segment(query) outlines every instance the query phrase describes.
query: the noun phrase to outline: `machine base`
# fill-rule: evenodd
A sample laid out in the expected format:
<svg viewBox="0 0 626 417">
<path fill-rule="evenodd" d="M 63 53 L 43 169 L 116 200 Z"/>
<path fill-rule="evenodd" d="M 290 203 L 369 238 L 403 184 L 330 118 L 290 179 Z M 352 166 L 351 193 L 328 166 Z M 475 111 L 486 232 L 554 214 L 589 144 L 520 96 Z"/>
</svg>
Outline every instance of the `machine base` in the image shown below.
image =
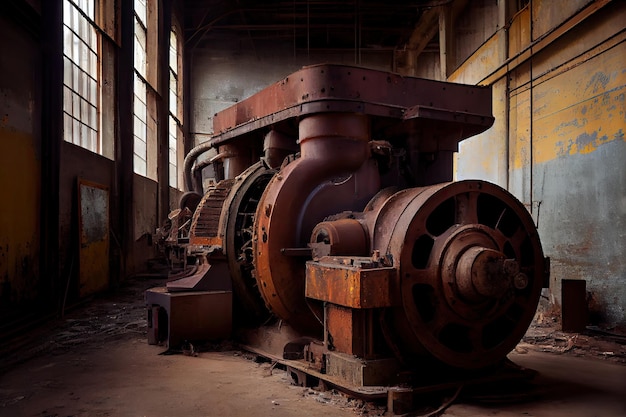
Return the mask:
<svg viewBox="0 0 626 417">
<path fill-rule="evenodd" d="M 472 371 L 457 371 L 432 367 L 423 370 L 401 371 L 402 367 L 395 358 L 386 358 L 367 360 L 350 355 L 325 351 L 321 363 L 312 360 L 312 355 L 305 353 L 316 351 L 315 344 L 321 349 L 321 342 L 311 338 L 301 337 L 290 340 L 290 336 L 297 336 L 286 324 L 282 326 L 268 326 L 247 331 L 239 335 L 244 342 L 242 348 L 284 366 L 291 375 L 295 384 L 306 387 L 318 387 L 322 389 L 336 389 L 350 396 L 368 401 L 387 401 L 388 415 L 401 415 L 413 411 L 434 395 L 447 393 L 451 391 L 471 391 L 483 393 L 492 393 L 495 387 L 501 388 L 504 383 L 513 385 L 517 381 L 522 382 L 529 381 L 536 375 L 535 371 L 521 367 L 508 360 L 488 370 Z M 305 346 L 304 358 L 295 360 L 293 346 Z"/>
<path fill-rule="evenodd" d="M 232 329 L 232 291 L 224 291 L 168 292 L 167 287 L 157 287 L 145 291 L 145 299 L 148 315 L 148 344 L 155 344 L 165 343 L 169 349 L 179 347 L 186 341 L 203 341 L 230 338 Z"/>
</svg>

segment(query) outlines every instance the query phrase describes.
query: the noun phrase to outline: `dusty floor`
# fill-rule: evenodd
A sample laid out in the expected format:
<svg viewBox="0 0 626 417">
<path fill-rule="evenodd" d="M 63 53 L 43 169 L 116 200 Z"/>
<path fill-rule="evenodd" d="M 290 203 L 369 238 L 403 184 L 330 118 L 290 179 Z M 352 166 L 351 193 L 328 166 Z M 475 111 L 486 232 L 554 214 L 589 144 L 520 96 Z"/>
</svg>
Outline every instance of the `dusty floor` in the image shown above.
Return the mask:
<svg viewBox="0 0 626 417">
<path fill-rule="evenodd" d="M 197 356 L 161 355 L 163 348 L 146 344 L 142 289 L 153 286 L 154 282 L 142 281 L 116 294 L 115 298 L 96 300 L 84 308 L 75 310 L 58 322 L 22 341 L 21 349 L 0 361 L 0 416 L 76 417 L 131 416 L 319 416 L 383 415 L 385 406 L 351 399 L 335 392 L 321 392 L 292 385 L 290 375 L 268 363 L 256 363 L 253 356 L 228 345 L 220 346 L 221 351 L 201 352 Z M 626 416 L 626 346 L 610 338 L 568 334 L 557 331 L 548 322 L 532 327 L 510 358 L 519 365 L 537 370 L 539 374 L 525 390 L 506 396 L 489 394 L 468 396 L 462 390 L 458 399 L 441 415 L 462 417 L 487 416 L 583 417 Z"/>
</svg>

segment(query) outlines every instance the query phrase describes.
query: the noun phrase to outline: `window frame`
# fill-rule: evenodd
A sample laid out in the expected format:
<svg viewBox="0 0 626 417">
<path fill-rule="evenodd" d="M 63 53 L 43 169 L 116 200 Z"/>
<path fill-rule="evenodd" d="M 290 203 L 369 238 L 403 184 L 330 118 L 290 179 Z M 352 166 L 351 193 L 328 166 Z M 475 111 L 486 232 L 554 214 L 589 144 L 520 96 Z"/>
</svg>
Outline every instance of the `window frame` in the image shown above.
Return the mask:
<svg viewBox="0 0 626 417">
<path fill-rule="evenodd" d="M 174 20 L 169 32 L 168 67 L 168 95 L 169 99 L 168 112 L 168 182 L 170 186 L 177 189 L 181 189 L 181 177 L 179 168 L 182 164 L 183 147 L 182 144 L 182 105 L 181 101 L 182 89 L 181 75 L 182 71 L 182 56 L 179 27 Z"/>
<path fill-rule="evenodd" d="M 63 0 L 63 20 L 62 25 L 63 41 L 63 139 L 67 142 L 71 143 L 98 154 L 103 155 L 103 146 L 101 138 L 102 123 L 101 118 L 101 63 L 102 47 L 101 30 L 96 21 L 97 17 L 96 13 L 98 8 L 97 0 Z"/>
</svg>

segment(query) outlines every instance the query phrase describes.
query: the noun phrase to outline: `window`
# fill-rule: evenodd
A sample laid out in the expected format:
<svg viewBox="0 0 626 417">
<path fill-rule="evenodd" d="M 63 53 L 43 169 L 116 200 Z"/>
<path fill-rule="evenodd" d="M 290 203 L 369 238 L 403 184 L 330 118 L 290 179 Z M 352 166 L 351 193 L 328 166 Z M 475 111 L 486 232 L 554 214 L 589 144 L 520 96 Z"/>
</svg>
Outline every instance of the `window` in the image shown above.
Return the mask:
<svg viewBox="0 0 626 417">
<path fill-rule="evenodd" d="M 148 157 L 147 148 L 147 87 L 146 83 L 147 67 L 147 7 L 146 0 L 135 0 L 134 4 L 135 16 L 134 43 L 135 56 L 134 61 L 135 72 L 134 79 L 134 123 L 133 127 L 134 143 L 133 167 L 135 173 L 145 176 L 147 176 L 147 161 Z"/>
<path fill-rule="evenodd" d="M 169 184 L 171 187 L 178 188 L 178 153 L 179 131 L 180 120 L 179 113 L 179 106 L 178 102 L 179 98 L 179 64 L 178 39 L 175 31 L 173 29 L 170 33 L 169 66 L 169 136 L 168 140 L 169 144 Z"/>
<path fill-rule="evenodd" d="M 147 172 L 147 94 L 146 83 L 135 72 L 134 79 L 134 101 L 133 105 L 134 113 L 134 119 L 133 132 L 134 136 L 133 161 L 134 172 L 138 174 L 146 176 Z"/>
<path fill-rule="evenodd" d="M 63 0 L 63 30 L 64 42 L 63 46 L 64 62 L 63 110 L 64 124 L 64 140 L 70 142 L 97 153 L 102 153 L 102 146 L 99 139 L 99 67 L 98 50 L 99 36 L 94 23 L 95 19 L 95 0 Z"/>
</svg>

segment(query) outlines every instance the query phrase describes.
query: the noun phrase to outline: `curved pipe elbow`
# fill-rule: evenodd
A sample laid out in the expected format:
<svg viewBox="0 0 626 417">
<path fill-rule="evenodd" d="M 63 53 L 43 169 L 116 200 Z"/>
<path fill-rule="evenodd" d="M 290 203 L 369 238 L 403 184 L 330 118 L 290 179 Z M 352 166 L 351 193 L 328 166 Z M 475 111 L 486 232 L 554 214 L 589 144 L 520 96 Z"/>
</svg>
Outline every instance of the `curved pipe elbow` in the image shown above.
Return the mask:
<svg viewBox="0 0 626 417">
<path fill-rule="evenodd" d="M 204 153 L 209 151 L 214 147 L 214 143 L 210 140 L 193 148 L 186 156 L 184 160 L 183 168 L 184 176 L 184 180 L 186 191 L 194 191 L 202 194 L 203 191 L 201 185 L 194 182 L 194 176 L 193 170 L 194 164 L 198 157 Z"/>
<path fill-rule="evenodd" d="M 283 168 L 270 182 L 263 195 L 257 209 L 255 231 L 257 237 L 254 244 L 256 277 L 259 289 L 267 305 L 277 316 L 306 331 L 312 330 L 318 325 L 308 308 L 304 298 L 304 271 L 302 259 L 283 256 L 282 249 L 306 245 L 309 240 L 313 227 L 330 214 L 363 207 L 376 191 L 365 185 L 368 181 L 355 180 L 362 175 L 369 175 L 372 169 L 376 171 L 375 164 L 366 164 L 370 156 L 369 139 L 369 121 L 366 116 L 347 113 L 342 114 L 329 113 L 310 116 L 299 123 L 299 138 L 301 158 Z M 335 184 L 334 180 L 344 176 L 353 176 L 349 179 Z M 365 202 L 358 201 L 358 193 Z"/>
</svg>

